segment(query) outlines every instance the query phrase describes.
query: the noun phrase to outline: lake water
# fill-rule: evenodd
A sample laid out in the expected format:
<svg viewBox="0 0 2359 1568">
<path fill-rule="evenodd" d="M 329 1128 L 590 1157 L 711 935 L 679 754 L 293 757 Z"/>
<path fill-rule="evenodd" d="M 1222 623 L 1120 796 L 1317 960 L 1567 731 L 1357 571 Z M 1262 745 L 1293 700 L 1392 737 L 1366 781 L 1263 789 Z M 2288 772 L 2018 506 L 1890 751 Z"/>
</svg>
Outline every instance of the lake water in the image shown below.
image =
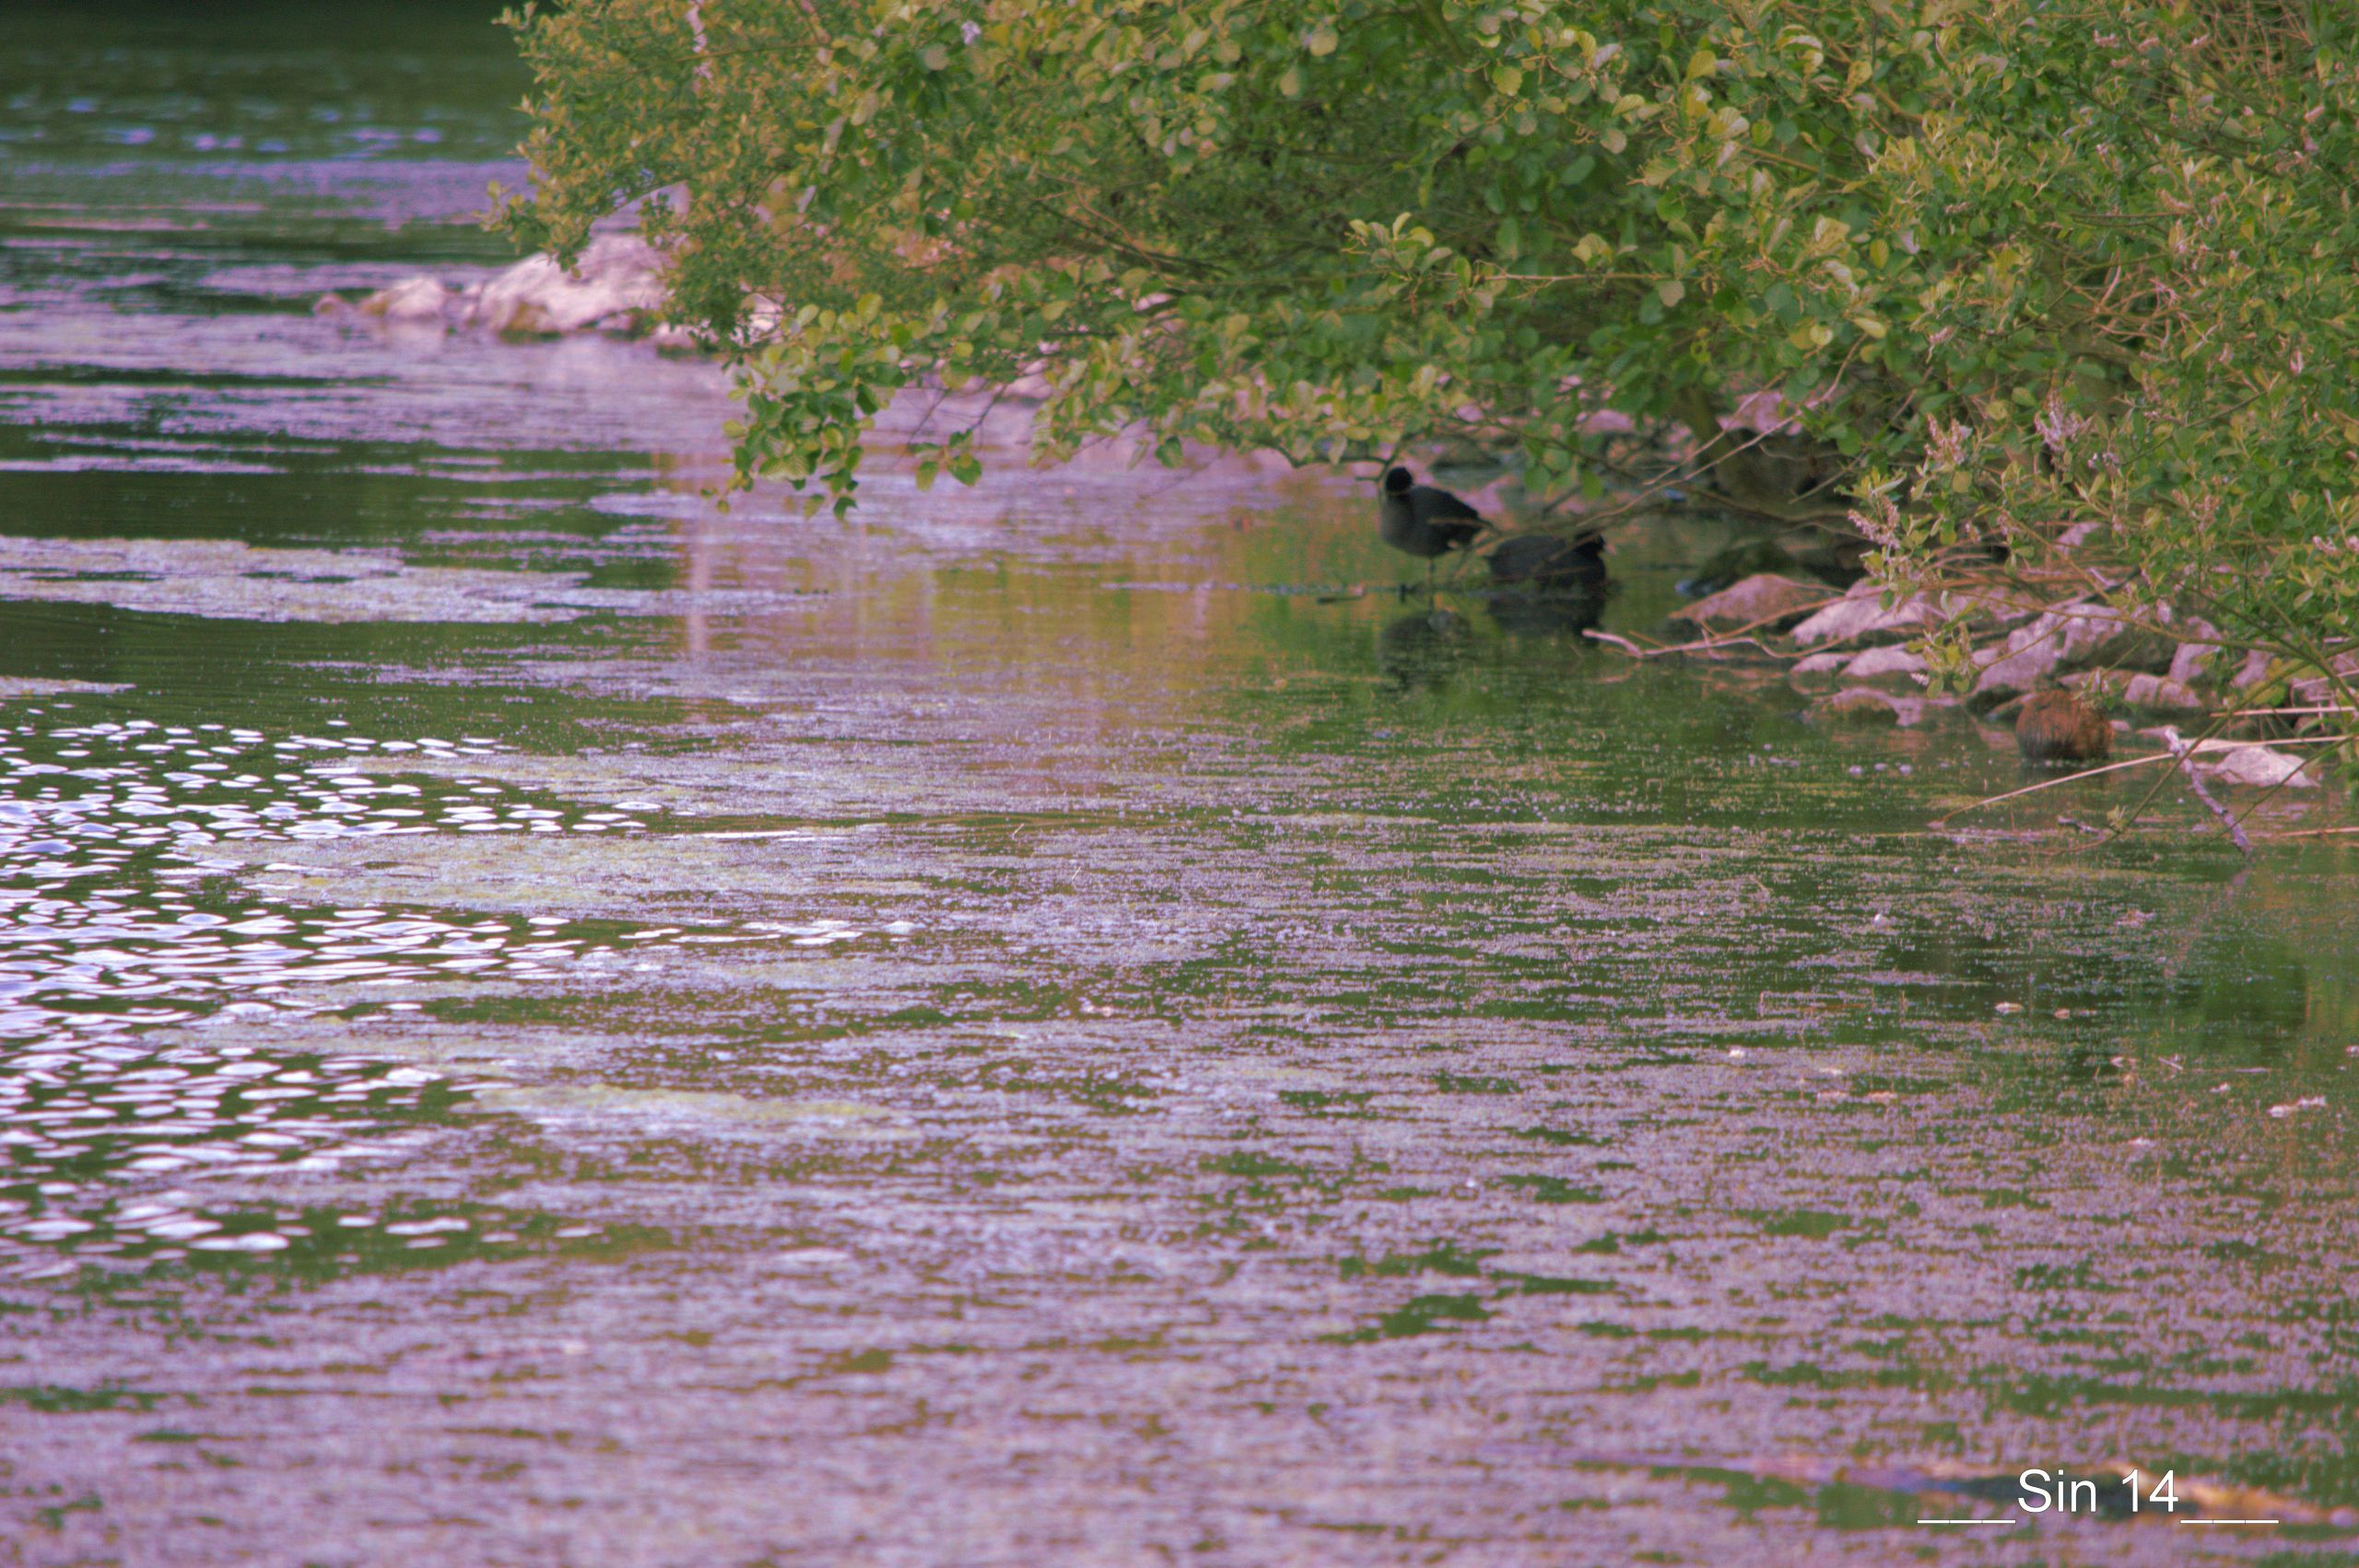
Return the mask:
<svg viewBox="0 0 2359 1568">
<path fill-rule="evenodd" d="M 922 494 L 887 462 L 840 524 L 764 493 L 716 510 L 725 377 L 635 345 L 375 333 L 310 310 L 420 271 L 466 281 L 508 259 L 471 217 L 518 138 L 522 74 L 475 8 L 14 5 L 0 28 L 0 1562 L 1136 1564 L 2348 1561 L 2359 1530 L 2357 860 L 2330 790 L 2261 802 L 2248 862 L 2141 769 L 1931 825 L 2023 779 L 2008 737 L 1954 717 L 1910 731 L 1825 731 L 1774 671 L 1634 660 L 1450 591 L 1440 617 L 1396 597 L 1364 482 L 1229 462 L 1175 475 L 1112 454 Z M 1617 541 L 1608 626 L 1652 636 L 1714 526 L 1673 519 Z M 2102 1478 L 2101 1514 L 2029 1514 L 2014 1478 L 2031 1467 Z M 2125 1515 L 2129 1467 L 2174 1476 L 2179 1508 Z"/>
</svg>

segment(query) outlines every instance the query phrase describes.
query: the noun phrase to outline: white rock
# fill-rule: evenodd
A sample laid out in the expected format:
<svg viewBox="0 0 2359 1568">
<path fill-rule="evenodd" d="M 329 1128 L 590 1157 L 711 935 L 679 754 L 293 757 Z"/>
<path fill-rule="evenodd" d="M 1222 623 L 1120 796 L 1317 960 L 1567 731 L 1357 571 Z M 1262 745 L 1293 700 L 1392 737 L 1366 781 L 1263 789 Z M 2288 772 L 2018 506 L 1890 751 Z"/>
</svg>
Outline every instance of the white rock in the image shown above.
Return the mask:
<svg viewBox="0 0 2359 1568">
<path fill-rule="evenodd" d="M 1846 679 L 1855 681 L 1892 680 L 1921 683 L 1929 670 L 1923 658 L 1903 646 L 1895 645 L 1868 649 L 1850 660 L 1841 672 Z"/>
<path fill-rule="evenodd" d="M 517 335 L 555 335 L 593 331 L 636 335 L 652 331 L 665 348 L 695 346 L 695 334 L 688 329 L 657 324 L 664 298 L 663 255 L 637 233 L 610 233 L 595 236 L 569 272 L 546 254 L 527 258 L 483 283 L 457 291 L 428 276 L 412 277 L 370 296 L 357 307 L 361 313 L 389 322 L 454 324 Z M 324 300 L 316 310 L 330 311 Z"/>
<path fill-rule="evenodd" d="M 397 323 L 444 323 L 454 294 L 436 279 L 421 275 L 406 279 L 368 297 L 358 309 L 364 314 Z"/>
<path fill-rule="evenodd" d="M 546 254 L 532 256 L 463 296 L 462 323 L 510 333 L 560 334 L 593 330 L 637 332 L 661 308 L 664 299 L 662 254 L 637 234 L 608 234 L 593 239 L 569 272 Z"/>
<path fill-rule="evenodd" d="M 2267 788 L 2284 787 L 2299 789 L 2317 788 L 2317 781 L 2301 760 L 2261 745 L 2248 745 L 2199 756 L 2195 766 L 2207 777 L 2222 782 Z"/>
</svg>

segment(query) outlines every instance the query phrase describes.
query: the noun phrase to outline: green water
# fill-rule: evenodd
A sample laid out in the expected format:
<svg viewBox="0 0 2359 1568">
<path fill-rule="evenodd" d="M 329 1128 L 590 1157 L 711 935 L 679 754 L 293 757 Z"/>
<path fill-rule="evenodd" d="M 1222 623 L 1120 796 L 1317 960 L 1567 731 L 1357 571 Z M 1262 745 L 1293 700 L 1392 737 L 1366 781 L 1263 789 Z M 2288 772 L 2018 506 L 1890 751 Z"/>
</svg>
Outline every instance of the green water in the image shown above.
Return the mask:
<svg viewBox="0 0 2359 1568">
<path fill-rule="evenodd" d="M 522 81 L 473 9 L 405 6 L 367 36 L 311 7 L 48 8 L 0 15 L 0 1562 L 1440 1563 L 2348 1561 L 2359 1523 L 2359 1310 L 2351 1305 L 2359 968 L 2349 840 L 2267 838 L 2346 821 L 2323 790 L 2258 802 L 2249 862 L 2141 771 L 1928 825 L 2021 778 L 2008 737 L 1952 718 L 1909 731 L 1827 732 L 1772 669 L 1643 663 L 1452 592 L 1439 619 L 1395 597 L 1363 486 L 1228 463 L 1178 476 L 1099 458 L 927 493 L 884 471 L 849 524 L 759 495 L 714 510 L 724 378 L 630 345 L 373 335 L 309 309 L 421 270 L 465 282 L 503 259 L 468 217 L 513 141 Z M 1618 540 L 1607 626 L 1649 636 L 1717 526 L 1687 519 Z M 2105 1478 L 2104 1512 L 2031 1517 L 2013 1478 L 2032 1466 Z M 2194 1527 L 2118 1505 L 2126 1468 L 2177 1477 L 2182 1517 L 2281 1516 L 2281 1526 Z M 2106 844 L 2071 826 L 2120 807 L 2142 825 Z M 1919 1516 L 2012 1515 L 2014 1528 L 1925 1527 Z"/>
</svg>

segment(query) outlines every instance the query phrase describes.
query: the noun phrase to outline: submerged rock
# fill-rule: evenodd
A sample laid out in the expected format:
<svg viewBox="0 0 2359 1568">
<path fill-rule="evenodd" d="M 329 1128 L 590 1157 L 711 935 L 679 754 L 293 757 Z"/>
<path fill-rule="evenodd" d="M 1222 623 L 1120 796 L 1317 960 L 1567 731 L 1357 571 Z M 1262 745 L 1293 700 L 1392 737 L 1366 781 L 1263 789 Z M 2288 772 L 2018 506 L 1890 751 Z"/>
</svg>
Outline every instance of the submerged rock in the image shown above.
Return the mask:
<svg viewBox="0 0 2359 1568">
<path fill-rule="evenodd" d="M 1796 685 L 1809 687 L 1839 683 L 1843 673 L 1854 656 L 1847 651 L 1836 650 L 1806 655 L 1792 665 L 1788 672 L 1790 681 Z"/>
<path fill-rule="evenodd" d="M 1827 597 L 1824 586 L 1766 572 L 1755 574 L 1721 591 L 1672 613 L 1669 619 L 1714 632 L 1779 626 L 1800 621 Z"/>
<path fill-rule="evenodd" d="M 589 332 L 653 340 L 661 346 L 691 346 L 696 339 L 689 330 L 661 322 L 665 298 L 663 253 L 635 232 L 594 237 L 569 270 L 546 254 L 534 255 L 473 287 L 454 289 L 428 275 L 408 278 L 367 297 L 355 307 L 328 296 L 314 308 L 323 314 L 349 310 L 391 323 L 438 324 L 446 328 L 487 330 L 511 337 L 556 336 Z"/>
<path fill-rule="evenodd" d="M 1898 696 L 1871 687 L 1860 686 L 1846 689 L 1818 699 L 1806 711 L 1804 717 L 1812 721 L 1837 726 L 1867 727 L 1888 724 L 1907 728 L 1921 724 L 1928 708 L 1923 698 Z"/>
<path fill-rule="evenodd" d="M 117 694 L 134 689 L 126 684 L 93 682 L 75 679 L 20 676 L 0 676 L 0 700 L 65 696 L 97 696 Z"/>
<path fill-rule="evenodd" d="M 1485 557 L 1492 581 L 1503 587 L 1518 587 L 1543 594 L 1601 588 L 1608 574 L 1603 560 L 1603 542 L 1595 532 L 1567 539 L 1541 533 L 1518 534 L 1502 540 Z"/>
<path fill-rule="evenodd" d="M 2053 766 L 2101 761 L 2110 754 L 2113 728 L 2093 703 L 2077 692 L 2061 689 L 2038 691 L 2024 702 L 2016 717 L 2015 740 L 2025 761 L 2036 765 Z"/>
<path fill-rule="evenodd" d="M 1790 574 L 1797 567 L 1793 556 L 1775 540 L 1755 539 L 1724 547 L 1698 565 L 1693 575 L 1675 583 L 1673 591 L 1685 597 L 1702 600 L 1756 574 Z"/>
</svg>

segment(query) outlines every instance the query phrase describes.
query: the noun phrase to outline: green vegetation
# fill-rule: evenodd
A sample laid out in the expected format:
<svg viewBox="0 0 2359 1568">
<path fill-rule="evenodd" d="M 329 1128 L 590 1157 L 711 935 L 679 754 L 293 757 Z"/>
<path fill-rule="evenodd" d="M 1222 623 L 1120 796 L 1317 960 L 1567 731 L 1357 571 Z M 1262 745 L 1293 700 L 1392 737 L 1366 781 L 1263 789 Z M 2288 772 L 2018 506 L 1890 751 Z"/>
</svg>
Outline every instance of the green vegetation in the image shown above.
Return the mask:
<svg viewBox="0 0 2359 1568">
<path fill-rule="evenodd" d="M 1981 568 L 2002 544 L 2011 570 L 2104 591 L 2134 613 L 2206 615 L 2227 638 L 2322 668 L 2359 622 L 2359 86 L 2352 12 L 2317 0 L 1204 0 L 586 1 L 513 18 L 538 81 L 534 198 L 509 209 L 517 237 L 570 251 L 598 216 L 647 196 L 649 228 L 677 247 L 676 309 L 724 334 L 741 354 L 748 415 L 736 430 L 739 470 L 851 500 L 864 427 L 888 398 L 917 380 L 990 388 L 1034 377 L 1044 456 L 1119 430 L 1146 430 L 1168 462 L 1185 441 L 1276 448 L 1303 463 L 1382 456 L 1405 440 L 1466 439 L 1509 455 L 1532 496 L 1601 495 L 1599 408 L 1715 431 L 1737 396 L 1773 388 L 1840 466 L 1840 483 L 1798 497 L 1741 430 L 1702 452 L 1731 503 L 1760 514 L 1850 521 L 1879 546 L 1871 566 L 1901 585 Z M 921 480 L 978 472 L 968 432 L 943 430 L 919 453 Z"/>
</svg>

